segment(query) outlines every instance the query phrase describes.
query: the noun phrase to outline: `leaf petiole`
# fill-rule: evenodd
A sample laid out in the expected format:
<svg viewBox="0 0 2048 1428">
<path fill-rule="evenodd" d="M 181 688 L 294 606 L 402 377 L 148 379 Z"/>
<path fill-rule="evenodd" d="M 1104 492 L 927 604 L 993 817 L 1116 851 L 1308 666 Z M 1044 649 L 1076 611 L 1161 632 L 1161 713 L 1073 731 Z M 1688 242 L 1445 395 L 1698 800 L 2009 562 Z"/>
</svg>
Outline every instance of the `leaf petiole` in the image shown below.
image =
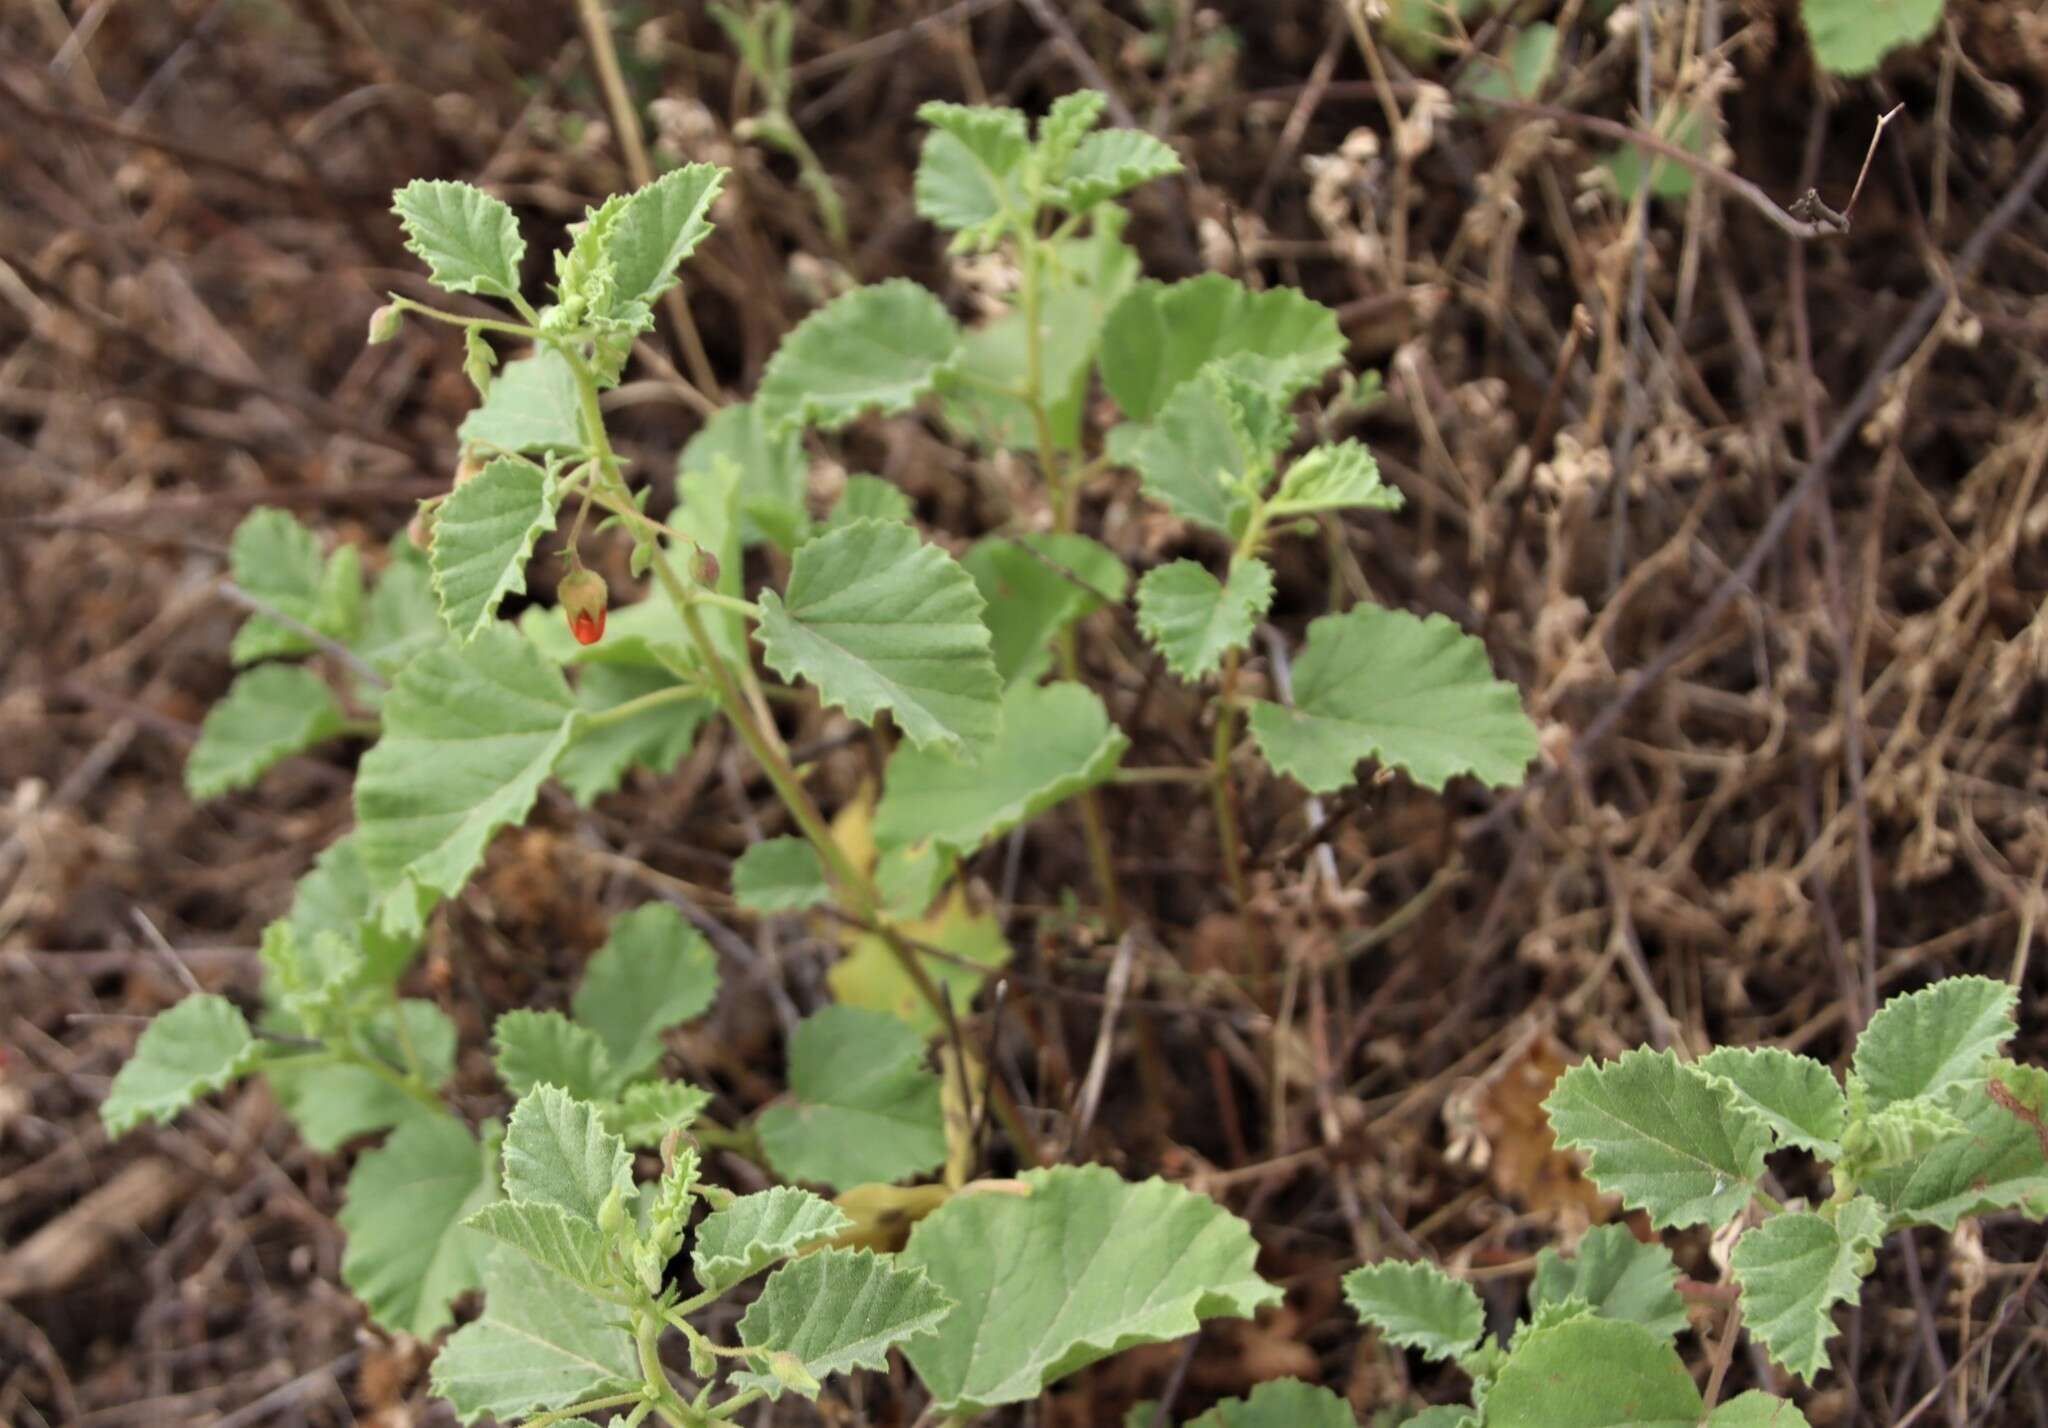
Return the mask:
<svg viewBox="0 0 2048 1428">
<path fill-rule="evenodd" d="M 500 332 L 537 341 L 542 340 L 542 335 L 536 326 L 529 326 L 500 319 L 475 317 L 452 313 L 397 294 L 390 294 L 392 303 L 402 311 L 419 315 L 449 325 L 480 330 Z"/>
</svg>

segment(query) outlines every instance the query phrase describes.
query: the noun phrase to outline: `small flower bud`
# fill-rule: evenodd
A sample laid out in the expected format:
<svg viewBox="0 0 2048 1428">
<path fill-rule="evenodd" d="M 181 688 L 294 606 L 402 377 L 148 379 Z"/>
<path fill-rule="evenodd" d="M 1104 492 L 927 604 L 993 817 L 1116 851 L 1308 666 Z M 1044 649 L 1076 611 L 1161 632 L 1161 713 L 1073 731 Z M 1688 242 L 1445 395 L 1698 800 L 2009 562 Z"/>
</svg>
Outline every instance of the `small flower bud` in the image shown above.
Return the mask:
<svg viewBox="0 0 2048 1428">
<path fill-rule="evenodd" d="M 602 577 L 590 570 L 578 567 L 565 576 L 558 585 L 557 597 L 573 635 L 580 644 L 592 645 L 602 638 L 606 621 L 608 590 Z"/>
<path fill-rule="evenodd" d="M 395 303 L 382 306 L 373 313 L 368 323 L 367 340 L 368 345 L 379 345 L 393 340 L 399 333 L 403 325 L 404 317 L 403 310 Z"/>
<path fill-rule="evenodd" d="M 721 576 L 720 561 L 707 549 L 699 545 L 692 556 L 690 569 L 693 579 L 704 588 L 715 589 Z"/>
</svg>

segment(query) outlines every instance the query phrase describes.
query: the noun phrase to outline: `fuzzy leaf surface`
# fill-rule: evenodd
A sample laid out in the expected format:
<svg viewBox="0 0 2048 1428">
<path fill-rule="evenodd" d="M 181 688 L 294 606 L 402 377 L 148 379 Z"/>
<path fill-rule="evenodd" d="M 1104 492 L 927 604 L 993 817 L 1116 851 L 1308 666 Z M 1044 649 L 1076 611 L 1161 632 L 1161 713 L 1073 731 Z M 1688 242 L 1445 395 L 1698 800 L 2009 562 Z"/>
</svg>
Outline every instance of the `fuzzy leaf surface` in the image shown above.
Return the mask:
<svg viewBox="0 0 2048 1428">
<path fill-rule="evenodd" d="M 1060 1167 L 1025 1172 L 1029 1194 L 959 1194 L 918 1224 L 900 1258 L 922 1268 L 959 1307 L 944 1322 L 937 1338 L 914 1341 L 905 1352 L 943 1412 L 968 1413 L 1035 1398 L 1044 1386 L 1126 1348 L 1184 1337 L 1210 1317 L 1248 1317 L 1281 1295 L 1253 1271 L 1257 1247 L 1246 1224 L 1206 1197 L 1156 1179 L 1129 1183 L 1104 1166 Z"/>
<path fill-rule="evenodd" d="M 447 292 L 484 294 L 509 300 L 519 289 L 519 266 L 526 247 L 511 209 L 504 202 L 466 183 L 416 179 L 395 193 L 393 207 L 405 230 L 407 248 L 428 265 L 431 280 Z"/>
<path fill-rule="evenodd" d="M 439 616 L 428 559 L 402 531 L 392 542 L 390 558 L 364 603 L 362 626 L 354 646 L 356 652 L 389 681 L 415 655 L 446 637 Z M 372 707 L 381 707 L 383 690 L 365 680 L 356 685 L 358 697 Z"/>
<path fill-rule="evenodd" d="M 458 429 L 458 439 L 466 446 L 532 454 L 582 451 L 588 441 L 581 424 L 580 405 L 574 371 L 567 359 L 551 347 L 543 347 L 532 355 L 508 363 L 494 378 L 488 398 L 466 416 Z"/>
<path fill-rule="evenodd" d="M 962 561 L 986 601 L 985 622 L 991 634 L 991 650 L 1000 680 L 1006 685 L 1039 679 L 1052 665 L 1051 641 L 1062 630 L 1104 604 L 1090 589 L 1120 604 L 1129 585 L 1129 571 L 1114 553 L 1088 537 L 1067 533 L 1037 533 L 1018 538 L 992 537 L 975 544 Z M 1071 572 L 1081 586 L 1060 571 Z"/>
<path fill-rule="evenodd" d="M 853 1223 L 836 1205 L 798 1187 L 780 1186 L 739 1197 L 726 1207 L 709 1215 L 698 1228 L 692 1246 L 692 1268 L 702 1288 L 720 1293 L 797 1251 L 836 1237 Z"/>
<path fill-rule="evenodd" d="M 1865 75 L 1875 70 L 1890 51 L 1922 41 L 1934 32 L 1943 12 L 1943 0 L 1802 0 L 1802 17 L 1817 61 L 1830 73 L 1843 76 Z"/>
<path fill-rule="evenodd" d="M 1019 172 L 1030 148 L 1024 115 L 1016 109 L 960 105 L 935 100 L 920 107 L 917 117 L 930 127 L 920 152 L 914 187 L 917 214 L 940 227 L 972 236 L 989 231 L 1008 215 L 1020 214 L 1025 204 L 1018 186 Z"/>
<path fill-rule="evenodd" d="M 1770 1128 L 1778 1144 L 1806 1149 L 1831 1160 L 1839 1157 L 1848 1108 L 1841 1085 L 1829 1068 L 1812 1059 L 1776 1048 L 1721 1047 L 1700 1058 L 1696 1064 L 1703 1071 L 1728 1083 L 1744 1105 Z"/>
<path fill-rule="evenodd" d="M 1269 507 L 1273 519 L 1328 510 L 1363 508 L 1398 511 L 1404 503 L 1401 491 L 1382 482 L 1376 459 L 1361 441 L 1347 440 L 1315 447 L 1294 462 L 1283 475 Z"/>
<path fill-rule="evenodd" d="M 798 549 L 784 599 L 764 589 L 757 633 L 768 665 L 786 680 L 805 679 L 817 687 L 823 700 L 865 724 L 887 709 L 914 745 L 958 750 L 986 745 L 996 734 L 1000 713 L 1000 686 L 982 618 L 983 601 L 971 577 L 950 556 L 900 523 L 864 520 L 827 532 Z"/>
<path fill-rule="evenodd" d="M 542 1085 L 520 1099 L 512 1113 L 504 1145 L 503 1166 L 505 1195 L 510 1199 L 557 1206 L 573 1217 L 597 1225 L 604 1203 L 615 1191 L 626 1196 L 632 1192 L 631 1160 L 619 1138 L 606 1130 L 597 1107 L 551 1085 Z"/>
<path fill-rule="evenodd" d="M 709 1007 L 719 985 L 716 957 L 706 939 L 673 908 L 663 903 L 647 903 L 614 919 L 607 940 L 591 960 L 571 1004 L 577 1021 L 595 1032 L 609 1054 L 614 1087 L 642 1076 L 659 1062 L 664 1030 L 700 1015 Z"/>
<path fill-rule="evenodd" d="M 1170 285 L 1140 281 L 1110 314 L 1102 336 L 1100 366 L 1105 386 L 1130 419 L 1149 422 L 1160 412 L 1172 392 L 1213 359 L 1247 353 L 1267 360 L 1281 388 L 1291 392 L 1312 384 L 1341 361 L 1347 346 L 1333 311 L 1286 287 L 1257 292 L 1222 274 L 1207 274 Z"/>
<path fill-rule="evenodd" d="M 912 747 L 900 747 L 890 758 L 875 823 L 875 839 L 884 846 L 930 842 L 964 856 L 990 840 L 1087 789 L 1103 783 L 1113 774 L 1130 742 L 1112 723 L 1097 693 L 1077 682 L 1019 686 L 1004 701 L 1001 730 L 993 743 L 957 759 Z"/>
<path fill-rule="evenodd" d="M 756 1120 L 762 1146 L 775 1170 L 788 1178 L 842 1187 L 871 1182 L 889 1183 L 933 1169 L 943 1161 L 946 1149 L 938 1078 L 925 1067 L 925 1043 L 919 1035 L 891 1016 L 854 1007 L 833 1005 L 804 1020 L 790 1041 L 788 1082 L 794 1102 L 771 1106 Z"/>
<path fill-rule="evenodd" d="M 765 419 L 758 402 L 730 404 L 711 417 L 683 449 L 678 462 L 678 477 L 713 469 L 721 458 L 732 461 L 743 474 L 740 503 L 742 541 L 750 546 L 766 539 L 786 551 L 793 551 L 809 533 L 811 522 L 806 503 L 808 468 L 800 431 L 791 426 L 775 431 Z"/>
<path fill-rule="evenodd" d="M 1762 1170 L 1772 1135 L 1761 1119 L 1741 1107 L 1706 1073 L 1678 1062 L 1674 1054 L 1638 1048 L 1611 1062 L 1582 1062 L 1561 1076 L 1545 1104 L 1559 1148 L 1587 1151 L 1590 1174 L 1602 1190 L 1620 1195 L 1625 1206 L 1647 1210 L 1653 1228 L 1705 1224 L 1718 1229 L 1742 1211 Z"/>
<path fill-rule="evenodd" d="M 2048 1070 L 1999 1059 L 1987 1066 L 1987 1084 L 1956 1099 L 1954 1106 L 1963 1123 L 1963 1134 L 1938 1146 L 1913 1163 L 1867 1173 L 1857 1184 L 1886 1207 L 1893 1225 L 1930 1224 L 1949 1232 L 1961 1218 L 2021 1204 L 2036 1216 L 2048 1213 L 2048 1131 Z"/>
<path fill-rule="evenodd" d="M 1169 145 L 1141 129 L 1117 128 L 1093 133 L 1080 140 L 1064 167 L 1048 183 L 1045 194 L 1048 201 L 1072 212 L 1083 212 L 1142 184 L 1181 172 L 1183 165 L 1177 153 Z"/>
<path fill-rule="evenodd" d="M 597 1100 L 606 1097 L 614 1074 L 604 1042 L 592 1031 L 555 1011 L 521 1008 L 502 1013 L 493 1024 L 494 1064 L 499 1076 L 515 1096 L 523 1096 L 543 1083 L 559 1087 L 578 1099 Z"/>
<path fill-rule="evenodd" d="M 516 633 L 493 625 L 466 647 L 441 646 L 419 655 L 402 671 L 385 701 L 382 738 L 361 760 L 355 791 L 362 859 L 374 883 L 386 889 L 406 878 L 445 897 L 460 891 L 499 829 L 522 820 L 571 737 L 577 709 L 563 677 Z"/>
<path fill-rule="evenodd" d="M 835 431 L 867 412 L 894 414 L 907 411 L 926 395 L 959 344 L 959 330 L 939 299 L 913 281 L 897 279 L 853 289 L 807 317 L 787 335 L 765 369 L 755 400 L 771 430 L 798 424 Z"/>
<path fill-rule="evenodd" d="M 457 486 L 439 510 L 434 521 L 431 554 L 433 582 L 443 620 L 455 636 L 466 644 L 493 622 L 504 597 L 525 592 L 525 568 L 539 539 L 553 529 L 561 493 L 553 476 L 532 463 L 515 457 L 503 457 L 490 461 L 476 477 Z"/>
<path fill-rule="evenodd" d="M 237 527 L 230 543 L 230 572 L 236 585 L 250 596 L 302 625 L 344 642 L 354 638 L 360 613 L 360 581 L 358 559 L 353 547 L 341 546 L 331 559 L 323 561 L 318 538 L 288 513 L 270 507 L 253 510 Z M 262 614 L 251 614 L 238 629 L 231 644 L 230 657 L 237 666 L 276 656 L 310 653 L 318 647 L 301 632 Z"/>
<path fill-rule="evenodd" d="M 345 1203 L 335 1219 L 347 1236 L 341 1277 L 381 1327 L 427 1339 L 451 1320 L 450 1300 L 478 1286 L 485 1240 L 461 1221 L 497 1197 L 494 1142 L 480 1142 L 463 1124 L 446 1115 L 421 1115 L 403 1122 L 381 1146 L 360 1156 L 348 1179 Z"/>
<path fill-rule="evenodd" d="M 901 1267 L 897 1256 L 880 1256 L 869 1250 L 826 1249 L 792 1261 L 773 1273 L 739 1324 L 740 1341 L 747 1347 L 794 1355 L 812 1381 L 859 1368 L 886 1369 L 888 1349 L 934 1333 L 954 1306 L 920 1269 Z M 766 1386 L 776 1381 L 761 1375 L 748 1381 Z"/>
<path fill-rule="evenodd" d="M 583 1288 L 599 1292 L 609 1290 L 616 1275 L 609 1263 L 605 1239 L 596 1226 L 573 1216 L 558 1205 L 500 1200 L 482 1207 L 463 1222 L 468 1228 L 510 1247 L 547 1270 Z"/>
<path fill-rule="evenodd" d="M 1238 560 L 1222 583 L 1198 562 L 1183 558 L 1151 570 L 1139 581 L 1136 599 L 1138 626 L 1178 677 L 1193 683 L 1218 670 L 1228 652 L 1247 648 L 1256 626 L 1270 605 L 1274 590 L 1273 569 L 1260 559 Z"/>
<path fill-rule="evenodd" d="M 803 837 L 782 836 L 751 844 L 732 867 L 733 900 L 749 911 L 766 914 L 800 911 L 832 901 L 832 890 L 822 861 L 813 846 Z"/>
<path fill-rule="evenodd" d="M 617 1100 L 600 1108 L 605 1127 L 633 1149 L 656 1149 L 671 1128 L 688 1129 L 713 1098 L 710 1091 L 679 1081 L 640 1081 L 624 1087 Z"/>
<path fill-rule="evenodd" d="M 459 1421 L 467 1425 L 487 1416 L 509 1422 L 529 1414 L 564 1407 L 585 1399 L 639 1386 L 642 1375 L 631 1336 L 619 1324 L 621 1309 L 592 1296 L 510 1248 L 494 1247 L 484 1265 L 485 1312 L 451 1336 L 432 1363 L 432 1392 L 451 1401 Z"/>
<path fill-rule="evenodd" d="M 713 229 L 707 214 L 720 189 L 725 171 L 712 164 L 694 163 L 676 168 L 627 196 L 607 230 L 603 256 L 611 263 L 617 302 L 623 304 L 638 303 L 648 307 L 679 281 L 678 267 Z"/>
<path fill-rule="evenodd" d="M 1362 1320 L 1378 1328 L 1389 1342 L 1419 1351 L 1432 1360 L 1457 1359 L 1477 1346 L 1484 1331 L 1484 1309 L 1474 1289 L 1428 1263 L 1386 1261 L 1352 1270 L 1342 1280 L 1346 1301 Z"/>
<path fill-rule="evenodd" d="M 1831 1311 L 1839 1304 L 1856 1302 L 1886 1228 L 1885 1210 L 1870 1197 L 1858 1195 L 1840 1204 L 1832 1217 L 1814 1212 L 1791 1212 L 1773 1215 L 1738 1238 L 1731 1254 L 1731 1273 L 1742 1289 L 1743 1325 L 1781 1367 L 1810 1383 L 1828 1362 L 1827 1342 L 1835 1332 Z"/>
<path fill-rule="evenodd" d="M 269 664 L 239 674 L 225 696 L 209 710 L 185 766 L 185 787 L 192 798 L 205 799 L 255 783 L 271 766 L 338 733 L 344 720 L 341 709 L 325 682 L 314 671 L 300 666 Z"/>
<path fill-rule="evenodd" d="M 1357 764 L 1368 757 L 1403 770 L 1424 787 L 1440 791 L 1453 776 L 1468 772 L 1493 785 L 1516 785 L 1538 752 L 1537 731 L 1523 709 L 1518 689 L 1494 677 L 1483 643 L 1440 614 L 1421 619 L 1405 612 L 1365 605 L 1314 620 L 1293 671 L 1294 709 L 1264 701 L 1253 703 L 1248 724 L 1271 766 L 1316 793 L 1331 793 L 1353 782 Z"/>
<path fill-rule="evenodd" d="M 1521 1333 L 1487 1395 L 1485 1417 L 1488 1428 L 1695 1428 L 1704 1405 L 1688 1371 L 1671 1343 L 1636 1323 L 1584 1314 L 1542 1329 Z"/>
<path fill-rule="evenodd" d="M 1706 1420 L 1706 1428 L 1810 1428 L 1809 1421 L 1793 1403 L 1759 1390 L 1750 1390 L 1718 1405 Z"/>
<path fill-rule="evenodd" d="M 296 1068 L 287 1059 L 264 1067 L 265 1078 L 309 1148 L 330 1155 L 355 1137 L 435 1115 L 412 1097 L 366 1068 L 350 1065 Z M 429 1001 L 407 998 L 379 1011 L 363 1030 L 367 1050 L 395 1068 L 409 1065 L 408 1051 L 428 1084 L 439 1088 L 452 1074 L 457 1038 L 455 1024 Z"/>
<path fill-rule="evenodd" d="M 1670 1252 L 1660 1243 L 1643 1243 L 1624 1225 L 1609 1224 L 1588 1230 L 1570 1260 L 1548 1247 L 1540 1250 L 1529 1299 L 1534 1310 L 1575 1298 L 1586 1303 L 1595 1314 L 1636 1322 L 1669 1340 L 1687 1327 L 1688 1317 L 1676 1289 L 1678 1270 Z"/>
<path fill-rule="evenodd" d="M 1977 1083 L 2000 1045 L 2016 1034 L 2017 993 L 2009 984 L 1980 976 L 1946 978 L 1909 994 L 1893 997 L 1873 1016 L 1858 1039 L 1851 1065 L 1852 1083 L 1861 1085 L 1862 1110 L 1879 1111 L 1894 1103 L 1922 1097 L 1938 1099 L 1953 1088 Z"/>
<path fill-rule="evenodd" d="M 1183 1428 L 1357 1428 L 1357 1417 L 1347 1402 L 1330 1390 L 1294 1379 L 1277 1379 L 1257 1385 L 1247 1397 L 1224 1400 L 1196 1418 L 1187 1421 Z M 1412 1428 L 1416 1420 L 1410 1419 L 1406 1428 Z"/>
<path fill-rule="evenodd" d="M 629 769 L 641 766 L 657 774 L 669 774 L 689 751 L 703 723 L 715 710 L 709 697 L 684 699 L 647 709 L 620 722 L 594 727 L 586 722 L 579 727 L 574 740 L 557 761 L 556 776 L 585 807 L 619 787 Z M 638 698 L 674 687 L 677 681 L 667 669 L 627 665 L 592 664 L 582 671 L 575 692 L 576 703 L 587 713 L 601 714 Z M 553 610 L 547 613 L 551 621 L 559 618 Z"/>
<path fill-rule="evenodd" d="M 194 993 L 152 1019 L 140 1036 L 131 1055 L 114 1077 L 101 1108 L 101 1118 L 110 1136 L 122 1136 L 144 1120 L 166 1123 L 200 1096 L 224 1087 L 255 1064 L 262 1052 L 241 1011 L 225 998 L 215 994 Z"/>
<path fill-rule="evenodd" d="M 913 505 L 907 493 L 893 483 L 881 477 L 867 474 L 855 474 L 848 478 L 825 523 L 828 529 L 842 526 L 863 518 L 908 523 L 913 519 Z"/>
</svg>

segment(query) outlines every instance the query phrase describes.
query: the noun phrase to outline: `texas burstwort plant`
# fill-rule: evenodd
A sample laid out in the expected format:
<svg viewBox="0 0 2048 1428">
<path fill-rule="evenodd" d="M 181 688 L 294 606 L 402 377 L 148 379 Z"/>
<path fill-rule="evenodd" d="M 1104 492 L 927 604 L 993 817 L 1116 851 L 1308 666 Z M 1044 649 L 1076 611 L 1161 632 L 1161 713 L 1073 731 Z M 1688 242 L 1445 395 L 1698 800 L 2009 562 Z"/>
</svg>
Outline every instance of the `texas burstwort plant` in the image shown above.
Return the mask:
<svg viewBox="0 0 2048 1428">
<path fill-rule="evenodd" d="M 616 1408 L 628 1423 L 705 1424 L 903 1354 L 940 1416 L 1021 1402 L 1094 1360 L 1276 1302 L 1247 1225 L 1201 1194 L 1084 1165 L 973 1180 L 985 1099 L 1027 1162 L 1038 1158 L 1026 1125 L 954 1041 L 933 1069 L 932 1041 L 1011 955 L 999 921 L 974 905 L 959 869 L 993 840 L 1077 800 L 1106 920 L 1117 921 L 1117 889 L 1096 805 L 1131 743 L 1079 672 L 1082 618 L 1135 595 L 1135 624 L 1175 676 L 1210 691 L 1216 732 L 1210 782 L 1232 886 L 1244 888 L 1231 759 L 1243 729 L 1272 771 L 1314 796 L 1350 785 L 1368 759 L 1435 789 L 1461 773 L 1511 785 L 1536 755 L 1536 732 L 1476 641 L 1443 618 L 1360 604 L 1313 621 L 1282 700 L 1246 698 L 1239 666 L 1274 594 L 1273 543 L 1400 500 L 1357 441 L 1297 446 L 1296 403 L 1343 362 L 1335 314 L 1293 290 L 1256 291 L 1214 274 L 1170 285 L 1141 278 L 1117 199 L 1180 168 L 1171 149 L 1140 131 L 1097 128 L 1105 101 L 1087 92 L 1060 99 L 1034 128 L 1017 111 L 932 104 L 915 186 L 919 211 L 1008 276 L 993 316 L 965 330 L 933 292 L 900 279 L 854 289 L 809 316 L 780 345 L 751 401 L 724 407 L 682 451 L 666 520 L 610 442 L 601 403 L 708 224 L 723 171 L 692 164 L 593 210 L 555 261 L 551 303 L 533 307 L 520 281 L 525 245 L 509 207 L 464 183 L 415 181 L 394 208 L 436 286 L 501 306 L 488 318 L 395 297 L 370 324 L 377 342 L 420 320 L 457 328 L 480 402 L 460 426 L 461 465 L 367 587 L 353 546 L 330 553 L 287 513 L 259 509 L 234 533 L 231 574 L 256 605 L 230 650 L 242 672 L 207 718 L 186 774 L 198 798 L 252 785 L 277 761 L 339 736 L 373 737 L 354 778 L 355 828 L 320 854 L 264 941 L 257 1022 L 221 995 L 192 995 L 149 1025 L 103 1107 L 111 1132 L 166 1119 L 246 1074 L 262 1077 L 313 1149 L 360 1147 L 345 1187 L 343 1277 L 379 1327 L 430 1339 L 451 1325 L 455 1300 L 480 1288 L 483 1310 L 441 1345 L 432 1382 L 462 1418 L 561 1425 Z M 450 1097 L 456 1027 L 433 1001 L 399 994 L 436 906 L 464 890 L 498 831 L 524 821 L 550 778 L 587 804 L 637 770 L 665 776 L 718 720 L 748 749 L 797 831 L 753 844 L 733 868 L 734 901 L 758 917 L 819 912 L 845 951 L 828 976 L 834 1001 L 795 1027 L 782 1098 L 737 1124 L 710 1118 L 711 1093 L 662 1074 L 663 1034 L 706 1013 L 719 985 L 702 935 L 661 903 L 619 914 L 564 1011 L 514 1009 L 492 1027 L 494 1067 L 514 1102 L 503 1124 Z M 863 417 L 914 413 L 1035 484 L 1015 504 L 1047 511 L 1046 530 L 993 533 L 956 558 L 920 536 L 900 489 L 857 474 L 825 512 L 811 506 L 805 450 Z M 770 702 L 811 699 L 896 736 L 880 788 L 826 819 L 769 717 Z M 1114 466 L 1193 530 L 1213 559 L 1182 558 L 1141 574 L 1076 527 L 1083 486 Z M 1559 1091 L 1676 1077 L 1744 1136 L 1709 1204 L 1732 1213 L 1749 1200 L 1767 1135 L 1730 1071 L 1649 1059 L 1574 1072 Z M 1868 1204 L 1918 1125 L 1852 1084 L 1840 1145 Z M 540 538 L 560 530 L 566 571 L 548 606 L 501 619 Z M 748 1156 L 783 1185 L 739 1197 L 699 1178 L 702 1148 Z M 582 551 L 619 540 L 649 597 L 618 601 Z M 1982 1109 L 1956 1081 L 1914 1092 L 1967 1128 Z M 1869 1210 L 1786 1214 L 1860 1244 Z M 1276 1411 L 1329 1412 L 1320 1391 L 1293 1384 L 1263 1395 Z M 741 576 L 754 546 L 787 578 L 749 593 Z M 1489 1402 L 1501 1405 L 1520 1347 L 1503 1347 Z M 1587 1333 L 1556 1307 L 1529 1336 Z M 743 1290 L 745 1313 L 705 1313 Z"/>
</svg>

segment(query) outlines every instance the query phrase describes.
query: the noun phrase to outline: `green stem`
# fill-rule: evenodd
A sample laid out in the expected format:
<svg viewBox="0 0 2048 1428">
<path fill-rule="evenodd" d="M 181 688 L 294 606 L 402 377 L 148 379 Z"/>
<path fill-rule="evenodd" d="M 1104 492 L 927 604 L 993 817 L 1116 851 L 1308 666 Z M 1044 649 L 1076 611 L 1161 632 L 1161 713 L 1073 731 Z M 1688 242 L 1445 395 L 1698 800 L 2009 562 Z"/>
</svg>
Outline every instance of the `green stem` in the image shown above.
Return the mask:
<svg viewBox="0 0 2048 1428">
<path fill-rule="evenodd" d="M 765 1390 L 755 1387 L 742 1391 L 725 1400 L 710 1411 L 710 1417 L 719 1420 L 728 1419 L 741 1410 L 764 1396 Z"/>
<path fill-rule="evenodd" d="M 673 702 L 702 697 L 705 691 L 699 684 L 683 684 L 642 695 L 603 711 L 584 715 L 583 728 L 589 730 L 599 729 L 625 722 L 649 710 Z"/>
<path fill-rule="evenodd" d="M 498 319 L 473 317 L 452 313 L 393 293 L 392 304 L 403 311 L 455 326 L 500 332 L 539 341 L 542 335 L 536 327 L 513 323 Z"/>
<path fill-rule="evenodd" d="M 689 1428 L 694 1416 L 676 1390 L 660 1360 L 658 1343 L 663 1324 L 661 1317 L 649 1311 L 636 1311 L 633 1323 L 635 1344 L 643 1374 L 645 1394 L 663 1420 L 677 1428 Z"/>
<path fill-rule="evenodd" d="M 523 1428 L 544 1428 L 588 1413 L 610 1408 L 642 1403 L 645 1399 L 644 1391 L 636 1391 L 589 1400 L 560 1409 L 547 1412 L 525 1420 Z"/>
</svg>

